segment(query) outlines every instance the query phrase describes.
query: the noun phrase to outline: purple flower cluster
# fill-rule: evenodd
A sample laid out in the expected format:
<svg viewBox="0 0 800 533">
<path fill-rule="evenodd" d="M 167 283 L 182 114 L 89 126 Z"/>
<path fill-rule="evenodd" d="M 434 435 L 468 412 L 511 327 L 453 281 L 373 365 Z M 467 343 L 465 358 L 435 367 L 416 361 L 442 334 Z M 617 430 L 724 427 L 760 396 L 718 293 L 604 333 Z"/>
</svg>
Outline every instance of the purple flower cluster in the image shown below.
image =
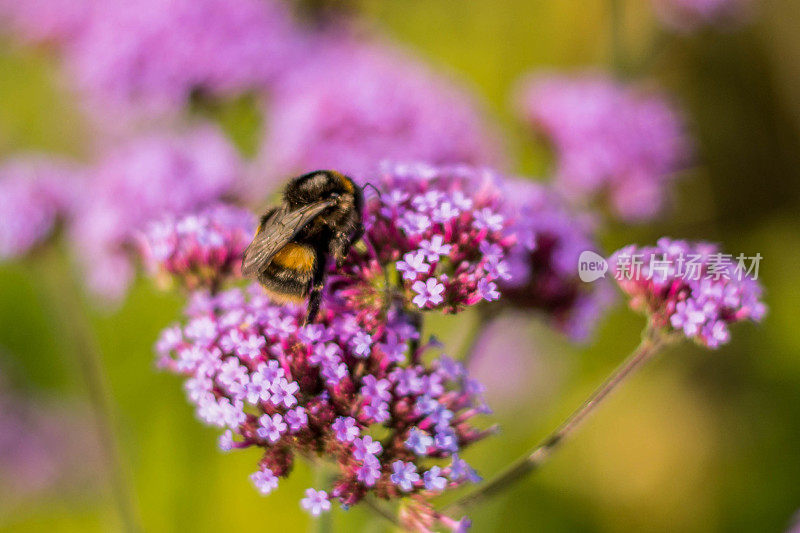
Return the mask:
<svg viewBox="0 0 800 533">
<path fill-rule="evenodd" d="M 691 32 L 703 27 L 722 26 L 740 22 L 750 7 L 751 0 L 651 0 L 658 16 L 663 25 L 671 29 L 683 32 Z"/>
<path fill-rule="evenodd" d="M 629 87 L 602 75 L 589 74 L 578 76 L 551 75 L 544 77 L 538 75 L 525 81 L 521 91 L 521 105 L 523 116 L 553 144 L 556 157 L 556 179 L 563 194 L 571 199 L 584 200 L 607 194 L 613 214 L 626 221 L 649 220 L 661 211 L 668 198 L 667 185 L 688 161 L 690 149 L 680 114 L 664 95 Z"/>
<path fill-rule="evenodd" d="M 64 50 L 66 63 L 78 86 L 94 99 L 93 104 L 103 104 L 110 109 L 131 107 L 162 111 L 183 107 L 194 93 L 227 96 L 260 89 L 272 82 L 294 62 L 299 48 L 297 32 L 285 5 L 276 0 L 142 0 L 132 3 L 125 0 L 105 0 L 94 5 L 80 31 L 74 33 Z M 63 11 L 65 25 L 78 9 L 70 8 Z"/>
<path fill-rule="evenodd" d="M 514 240 L 508 231 L 510 224 L 505 214 L 499 176 L 492 171 L 466 166 L 433 166 L 418 163 L 414 164 L 386 164 L 374 183 L 381 191 L 380 197 L 374 196 L 366 202 L 366 242 L 381 244 L 378 248 L 369 248 L 367 254 L 344 266 L 346 270 L 361 278 L 385 274 L 392 268 L 405 292 L 405 300 L 420 310 L 440 309 L 452 313 L 483 301 L 493 301 L 499 298 L 497 283 L 511 275 L 505 257 Z M 355 291 L 353 299 L 358 302 L 371 301 L 362 293 Z M 376 261 L 382 268 L 370 268 L 370 261 Z"/>
<path fill-rule="evenodd" d="M 641 247 L 630 245 L 615 252 L 609 262 L 619 286 L 631 298 L 630 304 L 633 309 L 647 313 L 653 326 L 682 334 L 709 348 L 715 348 L 729 341 L 729 324 L 747 320 L 759 322 L 766 313 L 766 307 L 762 300 L 762 288 L 749 271 L 749 265 L 740 263 L 730 256 L 722 253 L 717 245 L 703 242 L 692 242 L 661 238 L 655 247 Z"/>
<path fill-rule="evenodd" d="M 180 218 L 171 215 L 159 221 L 151 223 L 139 239 L 139 247 L 146 267 L 151 273 L 177 280 L 181 285 L 189 289 L 216 287 L 226 278 L 239 275 L 243 253 L 250 241 L 256 225 L 255 217 L 248 211 L 228 205 L 220 204 Z"/>
<path fill-rule="evenodd" d="M 241 173 L 241 162 L 235 150 L 216 129 L 201 128 L 179 135 L 152 135 L 135 139 L 110 151 L 89 172 L 89 187 L 93 194 L 84 196 L 73 229 L 73 235 L 80 258 L 84 261 L 88 272 L 89 287 L 98 294 L 113 299 L 123 296 L 133 274 L 133 269 L 128 258 L 128 250 L 137 231 L 142 231 L 150 221 L 168 214 L 178 215 L 198 210 L 213 203 L 233 190 L 234 184 Z"/>
<path fill-rule="evenodd" d="M 252 480 L 258 490 L 266 495 L 278 485 L 278 478 L 287 476 L 296 456 L 335 460 L 340 472 L 330 494 L 346 506 L 358 503 L 369 491 L 384 499 L 415 493 L 431 494 L 478 478 L 457 453 L 486 434 L 467 424 L 472 416 L 486 411 L 479 385 L 468 377 L 462 366 L 443 355 L 426 364 L 422 357 L 436 344 L 419 344 L 419 333 L 399 311 L 390 311 L 382 323 L 366 326 L 348 309 L 324 306 L 318 322 L 303 326 L 304 308 L 272 305 L 257 284 L 246 290 L 232 289 L 213 296 L 196 292 L 187 309 L 187 323 L 166 328 L 157 344 L 161 366 L 187 377 L 185 388 L 202 421 L 225 430 L 219 444 L 224 450 L 257 446 L 265 451 Z M 326 492 L 309 489 L 302 505 L 314 515 L 331 507 Z M 449 460 L 443 464 L 427 466 L 429 459 Z"/>
<path fill-rule="evenodd" d="M 21 157 L 5 162 L 0 168 L 0 254 L 0 260 L 5 260 L 21 256 L 50 235 L 59 219 L 63 219 L 71 214 L 75 199 L 76 182 L 80 179 L 78 171 L 71 165 L 61 160 L 39 157 Z"/>
<path fill-rule="evenodd" d="M 314 54 L 285 78 L 269 103 L 267 129 L 260 159 L 275 178 L 314 168 L 335 168 L 358 179 L 364 179 L 384 159 L 425 161 L 432 164 L 459 163 L 482 165 L 497 163 L 500 158 L 494 138 L 470 96 L 447 79 L 439 77 L 412 56 L 385 45 L 361 42 L 353 38 L 324 34 L 314 45 Z"/>
<path fill-rule="evenodd" d="M 510 276 L 499 281 L 499 286 L 504 296 L 502 303 L 511 306 L 542 311 L 556 327 L 575 340 L 587 340 L 603 312 L 613 300 L 613 289 L 608 282 L 583 283 L 578 276 L 578 262 L 580 254 L 585 250 L 597 251 L 598 247 L 593 236 L 593 221 L 575 214 L 560 195 L 542 185 L 530 181 L 506 179 L 505 192 L 508 216 L 513 222 L 511 230 L 516 236 L 516 243 L 511 249 L 507 260 Z"/>
</svg>

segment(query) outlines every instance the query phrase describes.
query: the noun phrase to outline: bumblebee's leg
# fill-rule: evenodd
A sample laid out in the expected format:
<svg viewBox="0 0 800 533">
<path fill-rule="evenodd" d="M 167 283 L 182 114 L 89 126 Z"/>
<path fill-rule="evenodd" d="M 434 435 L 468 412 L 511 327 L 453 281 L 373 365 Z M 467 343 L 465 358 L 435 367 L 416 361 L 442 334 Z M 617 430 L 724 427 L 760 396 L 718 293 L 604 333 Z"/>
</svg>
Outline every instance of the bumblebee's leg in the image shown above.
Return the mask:
<svg viewBox="0 0 800 533">
<path fill-rule="evenodd" d="M 321 302 L 322 292 L 324 285 L 324 276 L 328 258 L 326 254 L 322 253 L 318 253 L 314 274 L 311 284 L 311 290 L 309 294 L 309 298 L 306 318 L 304 324 L 312 323 L 315 319 L 318 313 Z"/>
<path fill-rule="evenodd" d="M 306 318 L 303 325 L 311 323 L 315 320 L 318 313 L 321 301 L 322 290 L 322 286 L 315 286 L 311 291 L 309 297 L 308 309 Z"/>
<path fill-rule="evenodd" d="M 329 249 L 330 254 L 335 258 L 337 266 L 341 266 L 349 252 L 351 244 L 349 236 L 344 233 L 337 233 L 330 242 Z"/>
<path fill-rule="evenodd" d="M 351 247 L 363 237 L 364 233 L 363 225 L 361 225 L 350 235 L 343 233 L 337 233 L 331 242 L 330 249 L 331 254 L 336 258 L 337 266 L 341 266 L 343 262 L 349 253 Z"/>
<path fill-rule="evenodd" d="M 365 229 L 363 224 L 359 224 L 353 233 L 350 239 L 349 244 L 351 246 L 358 242 L 364 235 Z"/>
</svg>

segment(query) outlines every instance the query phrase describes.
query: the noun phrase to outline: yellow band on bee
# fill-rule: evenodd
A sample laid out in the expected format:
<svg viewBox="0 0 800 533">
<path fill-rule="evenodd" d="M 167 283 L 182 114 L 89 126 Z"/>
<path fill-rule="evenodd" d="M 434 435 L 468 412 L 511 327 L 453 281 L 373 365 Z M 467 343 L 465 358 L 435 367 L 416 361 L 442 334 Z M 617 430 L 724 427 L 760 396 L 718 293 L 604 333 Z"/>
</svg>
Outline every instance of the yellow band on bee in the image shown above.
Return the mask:
<svg viewBox="0 0 800 533">
<path fill-rule="evenodd" d="M 272 260 L 276 265 L 293 270 L 304 271 L 308 271 L 313 269 L 315 264 L 315 256 L 313 248 L 294 243 L 288 243 L 275 254 Z"/>
<path fill-rule="evenodd" d="M 341 184 L 345 191 L 349 193 L 354 193 L 354 187 L 352 181 L 348 178 L 342 174 L 336 171 L 330 171 L 330 174 L 340 181 Z"/>
<path fill-rule="evenodd" d="M 305 297 L 303 296 L 296 295 L 279 292 L 275 290 L 265 287 L 263 287 L 264 291 L 270 299 L 270 300 L 279 305 L 291 303 L 299 304 L 305 301 Z"/>
</svg>

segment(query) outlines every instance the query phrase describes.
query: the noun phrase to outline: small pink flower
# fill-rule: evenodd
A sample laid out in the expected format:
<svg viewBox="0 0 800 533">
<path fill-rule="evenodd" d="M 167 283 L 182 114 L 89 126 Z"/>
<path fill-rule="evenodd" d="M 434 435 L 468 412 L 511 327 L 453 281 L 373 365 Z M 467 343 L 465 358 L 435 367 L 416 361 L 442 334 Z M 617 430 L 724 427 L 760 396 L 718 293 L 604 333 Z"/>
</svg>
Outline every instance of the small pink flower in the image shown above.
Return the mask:
<svg viewBox="0 0 800 533">
<path fill-rule="evenodd" d="M 170 276 L 188 288 L 217 286 L 226 279 L 238 275 L 243 253 L 249 243 L 256 224 L 254 216 L 249 212 L 232 206 L 218 205 L 178 219 L 172 216 L 150 224 L 139 239 L 139 247 L 147 269 L 153 274 Z M 254 355 L 264 347 L 263 339 L 250 338 L 239 348 Z"/>
<path fill-rule="evenodd" d="M 427 307 L 433 307 L 441 303 L 445 299 L 442 295 L 445 289 L 444 285 L 438 282 L 437 278 L 430 278 L 425 282 L 421 281 L 417 281 L 412 285 L 412 289 L 418 294 L 413 299 L 414 304 L 423 309 Z"/>
</svg>

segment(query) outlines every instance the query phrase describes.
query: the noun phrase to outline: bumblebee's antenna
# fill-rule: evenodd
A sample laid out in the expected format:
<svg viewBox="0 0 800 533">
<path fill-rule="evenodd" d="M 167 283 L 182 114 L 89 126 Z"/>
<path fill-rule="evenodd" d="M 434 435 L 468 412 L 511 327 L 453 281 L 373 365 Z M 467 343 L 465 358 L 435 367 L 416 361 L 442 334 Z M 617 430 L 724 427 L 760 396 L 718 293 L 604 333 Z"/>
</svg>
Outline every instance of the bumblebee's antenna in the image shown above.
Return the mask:
<svg viewBox="0 0 800 533">
<path fill-rule="evenodd" d="M 372 188 L 376 193 L 379 198 L 381 198 L 381 194 L 380 190 L 373 184 L 371 183 L 367 183 L 362 187 L 362 191 L 365 191 L 367 187 L 372 187 Z"/>
</svg>

